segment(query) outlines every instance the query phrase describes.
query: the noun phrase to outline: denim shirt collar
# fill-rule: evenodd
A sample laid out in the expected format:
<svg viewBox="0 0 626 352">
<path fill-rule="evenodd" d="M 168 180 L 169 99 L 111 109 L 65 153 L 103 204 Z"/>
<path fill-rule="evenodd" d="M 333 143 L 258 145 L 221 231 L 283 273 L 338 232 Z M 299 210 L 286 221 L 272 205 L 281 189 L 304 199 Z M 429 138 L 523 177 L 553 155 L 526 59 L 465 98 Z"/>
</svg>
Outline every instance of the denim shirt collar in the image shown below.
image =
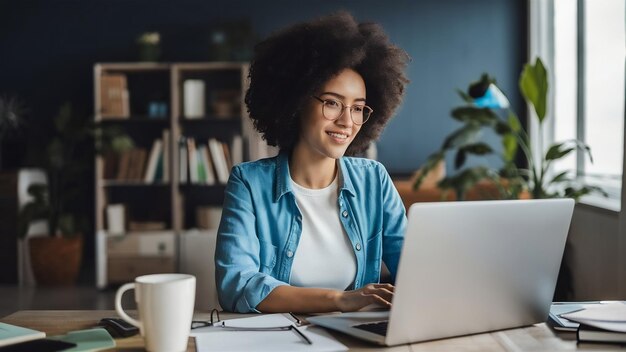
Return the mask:
<svg viewBox="0 0 626 352">
<path fill-rule="evenodd" d="M 291 185 L 291 179 L 289 169 L 289 153 L 281 151 L 275 159 L 276 165 L 274 197 L 274 201 L 277 202 L 285 193 L 293 193 Z M 339 180 L 341 185 L 340 189 L 340 193 L 346 192 L 352 196 L 356 195 L 354 187 L 351 180 L 343 158 L 344 157 L 338 159 L 341 170 L 341 179 Z"/>
</svg>

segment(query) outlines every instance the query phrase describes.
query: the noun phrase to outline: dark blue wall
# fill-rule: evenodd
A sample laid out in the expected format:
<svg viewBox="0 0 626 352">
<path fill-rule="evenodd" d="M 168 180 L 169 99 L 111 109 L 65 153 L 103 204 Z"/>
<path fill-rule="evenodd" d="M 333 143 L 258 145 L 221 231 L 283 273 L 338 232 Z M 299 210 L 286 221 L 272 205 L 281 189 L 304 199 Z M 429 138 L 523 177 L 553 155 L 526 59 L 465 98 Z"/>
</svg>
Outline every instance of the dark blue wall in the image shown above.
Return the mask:
<svg viewBox="0 0 626 352">
<path fill-rule="evenodd" d="M 375 21 L 382 24 L 394 42 L 406 50 L 413 59 L 409 66 L 410 85 L 404 103 L 395 119 L 391 121 L 378 143 L 379 159 L 392 173 L 407 173 L 417 168 L 455 126 L 449 115 L 450 109 L 461 102 L 454 92 L 487 71 L 495 76 L 516 107 L 521 107 L 516 81 L 526 56 L 526 2 L 519 0 L 445 0 L 439 1 L 417 0 L 375 1 L 252 1 L 162 0 L 16 1 L 0 0 L 0 93 L 20 94 L 29 105 L 32 123 L 45 127 L 61 103 L 69 99 L 82 106 L 86 112 L 92 111 L 92 70 L 94 62 L 131 61 L 137 57 L 133 38 L 148 29 L 162 32 L 163 59 L 169 61 L 202 61 L 208 58 L 208 34 L 215 23 L 230 19 L 249 19 L 260 38 L 285 25 L 341 9 L 348 9 L 360 20 Z M 23 150 L 14 150 L 4 160 L 23 166 L 25 157 Z M 40 139 L 42 131 L 29 133 L 31 141 Z"/>
</svg>

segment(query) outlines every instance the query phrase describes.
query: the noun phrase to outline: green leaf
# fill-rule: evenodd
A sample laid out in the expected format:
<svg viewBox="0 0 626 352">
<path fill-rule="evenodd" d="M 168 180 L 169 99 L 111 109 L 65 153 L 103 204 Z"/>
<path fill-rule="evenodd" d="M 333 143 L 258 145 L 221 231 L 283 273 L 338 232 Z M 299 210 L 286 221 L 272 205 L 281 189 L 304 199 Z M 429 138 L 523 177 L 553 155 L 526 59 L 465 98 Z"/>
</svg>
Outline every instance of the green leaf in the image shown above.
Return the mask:
<svg viewBox="0 0 626 352">
<path fill-rule="evenodd" d="M 503 121 L 497 121 L 494 127 L 494 129 L 497 134 L 501 136 L 504 135 L 511 133 L 513 131 L 509 124 Z"/>
<path fill-rule="evenodd" d="M 77 234 L 77 230 L 75 222 L 74 216 L 70 214 L 64 214 L 59 217 L 59 221 L 58 225 L 59 229 L 64 236 L 68 236 L 69 237 L 73 236 Z"/>
<path fill-rule="evenodd" d="M 471 154 L 480 155 L 485 155 L 493 152 L 493 150 L 488 144 L 481 142 L 473 144 L 467 145 L 461 148 L 464 151 Z"/>
<path fill-rule="evenodd" d="M 568 182 L 572 180 L 568 177 L 567 177 L 570 172 L 567 170 L 560 173 L 553 178 L 549 182 L 549 184 L 564 182 Z"/>
<path fill-rule="evenodd" d="M 503 156 L 505 161 L 510 163 L 514 159 L 517 153 L 518 144 L 515 135 L 509 133 L 502 136 Z"/>
<path fill-rule="evenodd" d="M 566 143 L 571 143 L 575 144 L 576 148 L 586 153 L 589 158 L 591 163 L 593 163 L 593 159 L 590 148 L 588 145 L 581 141 L 576 139 L 572 139 L 565 142 Z"/>
<path fill-rule="evenodd" d="M 534 65 L 530 64 L 526 64 L 520 76 L 519 85 L 521 92 L 525 99 L 532 105 L 541 124 L 545 118 L 547 102 L 547 96 L 548 86 L 547 73 L 541 59 L 537 58 Z"/>
<path fill-rule="evenodd" d="M 576 149 L 577 148 L 567 148 L 562 145 L 563 144 L 559 144 L 551 147 L 547 152 L 545 156 L 545 160 L 547 161 L 556 160 L 561 158 L 567 155 Z"/>
<path fill-rule="evenodd" d="M 443 150 L 447 150 L 457 148 L 466 145 L 474 143 L 478 138 L 480 134 L 480 125 L 473 124 L 469 124 L 462 127 L 454 132 L 449 136 L 445 140 L 442 147 Z"/>
<path fill-rule="evenodd" d="M 509 126 L 512 130 L 513 132 L 518 133 L 522 129 L 521 125 L 517 116 L 513 111 L 509 111 L 509 116 L 508 114 L 507 121 Z"/>
<path fill-rule="evenodd" d="M 457 120 L 466 123 L 476 123 L 482 125 L 494 125 L 498 120 L 497 115 L 491 110 L 487 108 L 479 108 L 471 106 L 465 106 L 463 107 L 455 108 L 451 113 L 452 117 Z"/>
</svg>

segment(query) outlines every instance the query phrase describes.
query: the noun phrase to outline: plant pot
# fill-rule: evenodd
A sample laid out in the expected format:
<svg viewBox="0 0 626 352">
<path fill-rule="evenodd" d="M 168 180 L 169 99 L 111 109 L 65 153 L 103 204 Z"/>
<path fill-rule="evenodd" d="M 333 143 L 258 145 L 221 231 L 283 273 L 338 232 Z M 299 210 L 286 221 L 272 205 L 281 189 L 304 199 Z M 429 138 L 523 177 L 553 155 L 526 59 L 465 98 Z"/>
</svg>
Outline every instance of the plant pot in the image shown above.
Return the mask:
<svg viewBox="0 0 626 352">
<path fill-rule="evenodd" d="M 76 236 L 71 238 L 57 237 L 49 237 L 34 237 L 29 239 L 30 256 L 33 273 L 36 280 L 37 284 L 53 286 L 56 285 L 70 285 L 76 282 L 80 267 L 82 255 L 82 236 Z"/>
</svg>

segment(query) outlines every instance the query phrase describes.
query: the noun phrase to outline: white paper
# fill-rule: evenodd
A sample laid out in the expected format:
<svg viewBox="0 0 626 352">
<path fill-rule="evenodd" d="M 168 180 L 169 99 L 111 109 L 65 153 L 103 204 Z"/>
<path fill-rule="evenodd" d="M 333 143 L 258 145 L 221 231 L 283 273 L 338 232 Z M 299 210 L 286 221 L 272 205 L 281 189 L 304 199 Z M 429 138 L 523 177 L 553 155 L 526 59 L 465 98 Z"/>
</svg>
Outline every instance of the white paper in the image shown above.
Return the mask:
<svg viewBox="0 0 626 352">
<path fill-rule="evenodd" d="M 611 304 L 604 304 L 588 308 L 575 312 L 561 315 L 564 317 L 571 320 L 583 320 L 587 321 L 592 320 L 610 322 L 621 322 L 626 323 L 626 304 L 618 303 L 613 303 Z"/>
<path fill-rule="evenodd" d="M 588 308 L 576 312 L 560 315 L 567 319 L 588 325 L 612 331 L 621 332 L 626 332 L 626 304 L 620 303 L 613 303 L 609 304 L 604 304 Z"/>
<path fill-rule="evenodd" d="M 336 340 L 322 328 L 311 326 L 298 327 L 311 341 L 312 345 L 308 344 L 298 335 L 293 331 L 228 331 L 210 327 L 191 330 L 191 336 L 196 337 L 196 348 L 198 352 L 223 351 L 274 351 L 278 352 L 285 351 L 348 351 L 347 347 Z M 293 325 L 292 321 L 281 314 L 271 314 L 254 317 L 230 320 L 226 320 L 226 326 L 241 327 L 275 327 Z"/>
</svg>

